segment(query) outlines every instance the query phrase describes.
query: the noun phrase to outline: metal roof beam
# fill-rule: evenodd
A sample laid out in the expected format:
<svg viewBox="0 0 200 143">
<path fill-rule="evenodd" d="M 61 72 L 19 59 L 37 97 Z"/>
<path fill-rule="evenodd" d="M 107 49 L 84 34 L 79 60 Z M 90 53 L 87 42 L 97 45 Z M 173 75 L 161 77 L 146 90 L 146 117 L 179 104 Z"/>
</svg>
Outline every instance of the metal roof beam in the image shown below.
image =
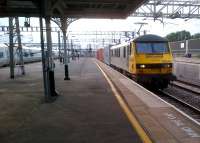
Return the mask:
<svg viewBox="0 0 200 143">
<path fill-rule="evenodd" d="M 77 18 L 75 17 L 82 18 L 89 18 L 87 17 L 96 18 L 125 18 L 131 14 L 135 9 L 139 7 L 142 3 L 148 1 L 146 0 L 114 0 L 5 0 L 1 0 L 0 5 L 0 17 L 7 16 L 36 16 L 40 16 L 40 11 L 39 4 L 43 3 L 43 16 L 58 17 L 63 17 Z"/>
<path fill-rule="evenodd" d="M 146 3 L 136 10 L 131 16 L 138 17 L 153 17 L 154 19 L 161 18 L 200 18 L 200 1 L 198 0 L 151 0 L 147 3 Z"/>
</svg>

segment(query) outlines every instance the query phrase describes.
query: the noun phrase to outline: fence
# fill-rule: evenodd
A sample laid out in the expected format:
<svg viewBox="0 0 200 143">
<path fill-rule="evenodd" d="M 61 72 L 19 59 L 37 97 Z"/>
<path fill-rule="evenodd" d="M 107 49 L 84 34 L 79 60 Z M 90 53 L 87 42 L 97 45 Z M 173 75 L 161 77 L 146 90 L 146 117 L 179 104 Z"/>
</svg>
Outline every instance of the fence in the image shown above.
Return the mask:
<svg viewBox="0 0 200 143">
<path fill-rule="evenodd" d="M 171 43 L 169 44 L 172 50 L 173 55 L 176 56 L 190 56 L 190 55 L 194 57 L 199 56 L 200 56 L 200 39 L 189 39 L 191 40 L 186 40 L 173 42 L 169 42 Z"/>
</svg>

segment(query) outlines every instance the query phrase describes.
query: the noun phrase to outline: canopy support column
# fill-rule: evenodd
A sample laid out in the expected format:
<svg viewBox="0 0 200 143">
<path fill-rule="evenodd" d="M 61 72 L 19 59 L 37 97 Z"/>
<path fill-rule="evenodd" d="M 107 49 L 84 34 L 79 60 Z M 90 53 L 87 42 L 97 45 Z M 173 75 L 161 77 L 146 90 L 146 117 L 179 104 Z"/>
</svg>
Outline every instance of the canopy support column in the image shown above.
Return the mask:
<svg viewBox="0 0 200 143">
<path fill-rule="evenodd" d="M 66 41 L 67 39 L 66 33 L 67 29 L 67 19 L 65 18 L 61 18 L 61 25 L 62 29 L 61 27 L 63 33 L 63 37 L 64 47 L 64 65 L 65 63 L 64 67 L 65 71 L 65 75 L 64 80 L 70 80 L 69 75 L 68 67 L 69 59 L 68 55 L 67 52 L 68 54 Z"/>
<path fill-rule="evenodd" d="M 14 29 L 13 22 L 13 17 L 10 17 L 9 20 L 9 54 L 10 62 L 9 60 L 10 70 L 10 78 L 13 79 L 14 79 L 14 50 L 13 35 L 14 37 L 13 30 Z"/>
<path fill-rule="evenodd" d="M 19 18 L 17 17 L 15 17 L 16 28 L 17 36 L 18 43 L 19 57 L 19 63 L 21 70 L 21 74 L 24 75 L 25 75 L 25 70 L 24 65 L 23 54 L 22 47 L 21 38 L 19 26 Z"/>
<path fill-rule="evenodd" d="M 59 60 L 61 64 L 62 62 L 61 49 L 61 45 L 60 36 L 60 31 L 58 31 L 58 44 L 59 56 Z"/>
<path fill-rule="evenodd" d="M 52 49 L 52 45 L 51 30 L 51 21 L 50 23 L 51 17 L 49 16 L 47 17 L 45 17 L 46 29 L 47 49 L 47 53 L 46 53 L 48 65 L 47 63 L 47 72 L 48 86 L 49 88 L 50 100 L 54 99 L 52 100 L 54 100 L 57 95 L 58 95 L 55 90 L 55 84 L 54 73 L 54 69 L 55 67 L 53 54 Z"/>
</svg>

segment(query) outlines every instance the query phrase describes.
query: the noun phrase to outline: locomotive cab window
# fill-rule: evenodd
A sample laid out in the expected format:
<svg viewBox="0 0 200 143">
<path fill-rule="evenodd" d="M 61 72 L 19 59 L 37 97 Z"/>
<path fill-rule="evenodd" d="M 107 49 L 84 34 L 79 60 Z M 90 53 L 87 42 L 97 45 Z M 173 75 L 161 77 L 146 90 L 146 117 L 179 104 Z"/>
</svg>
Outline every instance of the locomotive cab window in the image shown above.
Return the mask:
<svg viewBox="0 0 200 143">
<path fill-rule="evenodd" d="M 154 53 L 158 54 L 169 53 L 169 50 L 168 43 L 164 42 L 160 43 L 136 43 L 136 49 L 137 53 L 142 54 L 142 53 L 145 54 L 156 54 Z"/>
</svg>

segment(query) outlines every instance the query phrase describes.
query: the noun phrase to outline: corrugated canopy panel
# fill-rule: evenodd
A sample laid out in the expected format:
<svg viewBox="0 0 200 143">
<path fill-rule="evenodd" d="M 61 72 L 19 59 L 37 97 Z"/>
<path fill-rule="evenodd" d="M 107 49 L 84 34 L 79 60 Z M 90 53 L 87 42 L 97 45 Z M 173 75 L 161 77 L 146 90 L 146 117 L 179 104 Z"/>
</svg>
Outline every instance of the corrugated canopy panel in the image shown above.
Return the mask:
<svg viewBox="0 0 200 143">
<path fill-rule="evenodd" d="M 147 1 L 148 0 L 0 0 L 0 17 L 15 16 L 25 16 L 38 17 L 40 14 L 40 5 L 42 5 L 42 12 L 44 16 L 60 17 L 63 16 L 71 18 L 125 18 L 135 11 L 137 8 Z"/>
</svg>

